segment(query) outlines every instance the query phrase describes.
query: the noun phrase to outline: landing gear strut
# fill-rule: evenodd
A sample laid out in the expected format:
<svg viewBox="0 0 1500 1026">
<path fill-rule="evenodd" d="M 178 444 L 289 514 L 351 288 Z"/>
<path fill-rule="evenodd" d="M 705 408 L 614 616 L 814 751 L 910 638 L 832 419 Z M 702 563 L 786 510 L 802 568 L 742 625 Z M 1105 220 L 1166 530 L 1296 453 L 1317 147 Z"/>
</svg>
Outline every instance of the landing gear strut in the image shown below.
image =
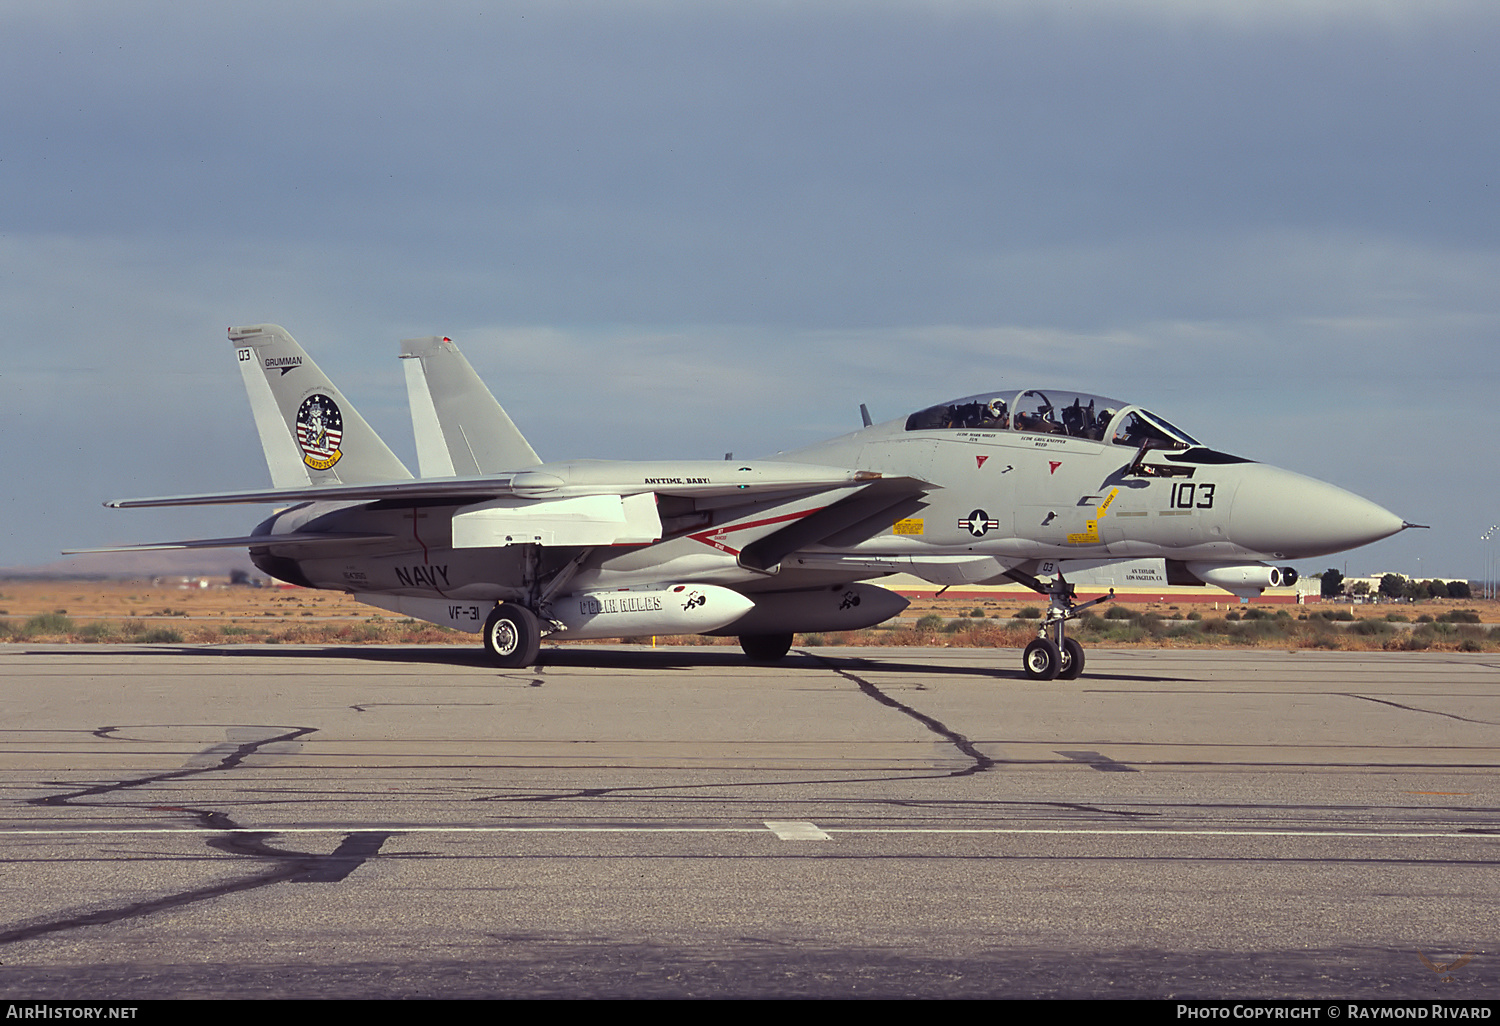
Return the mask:
<svg viewBox="0 0 1500 1026">
<path fill-rule="evenodd" d="M 1086 609 L 1113 597 L 1113 588 L 1104 596 L 1081 603 L 1075 602 L 1075 588 L 1059 573 L 1055 581 L 1045 588 L 1034 579 L 1030 586 L 1049 595 L 1049 609 L 1038 630 L 1038 637 L 1027 645 L 1023 653 L 1023 669 L 1030 678 L 1040 680 L 1062 679 L 1075 680 L 1082 672 L 1085 662 L 1084 651 L 1080 643 L 1065 635 L 1065 623 Z"/>
</svg>

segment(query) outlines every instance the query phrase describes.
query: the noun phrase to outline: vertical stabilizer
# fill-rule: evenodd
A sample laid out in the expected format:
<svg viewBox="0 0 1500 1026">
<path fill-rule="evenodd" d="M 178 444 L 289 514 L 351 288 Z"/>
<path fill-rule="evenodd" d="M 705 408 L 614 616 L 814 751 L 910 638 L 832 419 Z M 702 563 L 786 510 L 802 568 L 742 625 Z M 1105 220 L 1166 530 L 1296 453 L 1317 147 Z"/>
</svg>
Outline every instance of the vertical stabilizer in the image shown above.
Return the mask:
<svg viewBox="0 0 1500 1026">
<path fill-rule="evenodd" d="M 466 359 L 450 339 L 435 337 L 404 340 L 402 350 L 420 469 L 422 477 L 483 476 L 537 465 L 542 462 Z"/>
<path fill-rule="evenodd" d="M 280 326 L 264 324 L 229 329 L 229 338 L 234 347 L 275 488 L 315 485 L 364 484 L 410 479 L 412 475 L 294 339 Z"/>
</svg>

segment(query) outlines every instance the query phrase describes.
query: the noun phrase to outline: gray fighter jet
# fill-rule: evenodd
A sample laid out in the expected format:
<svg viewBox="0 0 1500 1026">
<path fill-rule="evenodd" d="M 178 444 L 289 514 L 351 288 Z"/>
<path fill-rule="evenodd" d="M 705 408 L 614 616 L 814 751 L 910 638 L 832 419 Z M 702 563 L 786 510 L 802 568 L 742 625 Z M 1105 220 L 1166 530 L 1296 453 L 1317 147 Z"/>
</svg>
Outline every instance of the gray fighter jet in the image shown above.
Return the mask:
<svg viewBox="0 0 1500 1026">
<path fill-rule="evenodd" d="M 1080 602 L 1068 574 L 1151 583 L 1208 583 L 1247 597 L 1295 580 L 1295 571 L 1274 564 L 1358 547 L 1414 526 L 1368 500 L 1322 482 L 1210 448 L 1159 415 L 1128 402 L 1067 390 L 1017 389 L 969 395 L 840 437 L 762 460 L 542 461 L 449 339 L 410 339 L 403 350 L 421 477 L 414 477 L 289 334 L 273 324 L 229 329 L 274 485 L 268 490 L 135 499 L 106 503 L 121 508 L 264 502 L 282 507 L 246 536 L 134 546 L 130 549 L 246 547 L 254 564 L 275 578 L 305 587 L 340 590 L 376 607 L 480 635 L 495 664 L 509 668 L 533 664 L 543 637 L 593 638 L 688 633 L 736 636 L 752 661 L 774 661 L 787 653 L 795 632 L 852 630 L 880 623 L 906 608 L 906 599 L 867 580 L 903 572 L 943 586 L 1017 581 L 1049 597 L 1049 609 L 1021 662 L 1033 679 L 1076 678 L 1084 667 L 1084 651 L 1064 626 L 1108 594 Z"/>
</svg>

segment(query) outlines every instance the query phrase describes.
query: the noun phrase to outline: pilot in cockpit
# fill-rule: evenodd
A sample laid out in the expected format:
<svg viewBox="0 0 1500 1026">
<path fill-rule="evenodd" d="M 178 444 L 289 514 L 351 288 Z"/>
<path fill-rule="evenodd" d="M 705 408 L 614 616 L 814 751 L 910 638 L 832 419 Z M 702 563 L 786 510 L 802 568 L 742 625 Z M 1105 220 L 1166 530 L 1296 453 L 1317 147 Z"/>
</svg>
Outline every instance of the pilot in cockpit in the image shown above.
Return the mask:
<svg viewBox="0 0 1500 1026">
<path fill-rule="evenodd" d="M 984 411 L 978 426 L 991 429 L 1004 430 L 1009 428 L 1009 419 L 1006 404 L 1002 399 L 997 398 L 990 401 Z"/>
<path fill-rule="evenodd" d="M 1116 411 L 1108 406 L 1100 410 L 1097 418 L 1095 439 L 1102 441 L 1110 423 L 1113 419 Z"/>
</svg>

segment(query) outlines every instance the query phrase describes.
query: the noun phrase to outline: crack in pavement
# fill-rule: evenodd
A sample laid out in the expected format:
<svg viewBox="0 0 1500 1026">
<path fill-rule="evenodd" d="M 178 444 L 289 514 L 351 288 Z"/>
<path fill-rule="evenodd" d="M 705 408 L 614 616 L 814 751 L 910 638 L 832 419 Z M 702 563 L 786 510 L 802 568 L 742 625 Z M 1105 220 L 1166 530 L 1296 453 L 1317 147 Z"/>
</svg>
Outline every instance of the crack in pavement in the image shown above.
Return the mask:
<svg viewBox="0 0 1500 1026">
<path fill-rule="evenodd" d="M 1450 713 L 1404 705 L 1396 702 L 1348 692 L 1337 692 L 1343 696 L 1389 706 L 1406 711 L 1410 711 L 1449 718 L 1461 722 L 1485 725 L 1498 725 L 1494 722 L 1465 717 Z"/>
<path fill-rule="evenodd" d="M 111 793 L 162 781 L 237 768 L 249 756 L 264 745 L 294 740 L 316 731 L 315 727 L 292 728 L 286 733 L 243 743 L 226 752 L 218 762 L 200 766 L 191 766 L 181 769 L 83 789 L 77 791 L 26 800 L 27 805 L 47 807 L 64 807 L 72 805 L 75 799 Z M 99 728 L 92 732 L 94 736 L 109 740 L 113 732 L 124 729 L 119 725 Z M 211 746 L 210 751 L 220 750 L 222 746 Z"/>
<path fill-rule="evenodd" d="M 286 882 L 340 882 L 380 850 L 385 841 L 400 832 L 355 831 L 346 834 L 333 853 L 323 854 L 288 851 L 269 846 L 266 842 L 278 834 L 275 830 L 246 832 L 226 812 L 165 805 L 145 805 L 138 808 L 183 813 L 196 819 L 203 828 L 227 832 L 227 836 L 209 838 L 208 846 L 230 855 L 273 863 L 270 869 L 240 880 L 207 886 L 112 908 L 27 924 L 0 933 L 0 944 L 9 944 L 82 927 L 113 923 L 232 894 Z M 207 751 L 224 754 L 217 762 L 27 800 L 28 805 L 57 808 L 116 808 L 120 806 L 85 803 L 79 800 L 156 783 L 238 768 L 251 755 L 265 745 L 291 741 L 316 731 L 313 727 L 299 727 L 271 736 L 246 741 L 226 751 L 224 744 L 213 746 Z M 108 738 L 121 727 L 113 726 L 94 730 L 95 737 Z"/>
<path fill-rule="evenodd" d="M 797 650 L 798 654 L 808 657 L 856 684 L 865 695 L 913 719 L 944 739 L 973 761 L 973 765 L 947 774 L 953 777 L 967 776 L 985 772 L 997 765 L 996 760 L 984 755 L 970 739 L 934 718 L 911 707 L 882 692 L 877 686 L 820 655 L 803 650 Z"/>
<path fill-rule="evenodd" d="M 283 882 L 334 882 L 342 880 L 377 852 L 386 839 L 395 835 L 390 832 L 351 832 L 333 853 L 324 855 L 282 851 L 264 846 L 264 839 L 274 835 L 268 832 L 213 839 L 207 844 L 227 853 L 277 861 L 276 867 L 256 876 L 132 903 L 122 906 L 24 926 L 0 933 L 0 944 L 13 943 L 87 926 L 102 925 L 140 917 L 226 895 L 248 891 Z"/>
<path fill-rule="evenodd" d="M 863 694 L 913 719 L 954 746 L 972 761 L 972 765 L 944 773 L 922 774 L 903 773 L 899 774 L 791 780 L 735 781 L 733 786 L 740 788 L 761 787 L 784 787 L 797 784 L 876 783 L 898 780 L 949 779 L 983 773 L 1002 764 L 986 755 L 967 737 L 938 720 L 887 695 L 872 683 L 841 667 L 825 657 L 800 649 L 795 651 L 855 683 Z M 653 784 L 612 787 L 582 788 L 552 793 L 499 794 L 479 796 L 469 800 L 476 802 L 514 803 L 541 803 L 653 793 L 670 792 L 676 794 L 724 787 L 723 781 L 699 784 Z M 1102 809 L 1090 805 L 1048 801 L 1035 801 L 1022 804 L 1125 817 L 1156 817 L 1161 813 Z"/>
</svg>

